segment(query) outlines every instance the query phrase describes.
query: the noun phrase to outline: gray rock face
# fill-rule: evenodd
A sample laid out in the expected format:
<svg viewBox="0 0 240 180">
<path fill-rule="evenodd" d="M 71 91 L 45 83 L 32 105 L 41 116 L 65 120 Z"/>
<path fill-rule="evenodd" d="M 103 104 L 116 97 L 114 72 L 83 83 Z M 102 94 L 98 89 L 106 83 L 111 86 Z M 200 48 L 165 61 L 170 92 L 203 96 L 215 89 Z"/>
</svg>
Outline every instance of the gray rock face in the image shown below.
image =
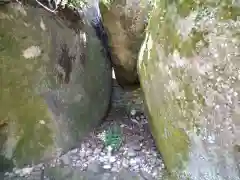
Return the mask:
<svg viewBox="0 0 240 180">
<path fill-rule="evenodd" d="M 17 3 L 12 3 L 5 6 L 1 7 L 0 12 L 0 73 L 1 77 L 0 104 L 0 156 L 10 160 L 18 167 L 29 163 L 33 164 L 60 154 L 76 145 L 87 132 L 98 124 L 106 114 L 109 105 L 111 90 L 111 67 L 110 63 L 106 57 L 105 51 L 96 35 L 95 31 L 86 19 L 77 15 L 69 9 L 60 10 L 56 16 L 35 5 L 21 5 Z"/>
<path fill-rule="evenodd" d="M 239 74 L 240 40 L 239 32 L 240 26 L 239 14 L 235 13 L 240 11 L 240 2 L 236 1 L 225 4 L 225 0 L 215 4 L 205 1 L 200 4 L 196 2 L 184 1 L 177 3 L 170 1 L 159 1 L 152 12 L 147 34 L 144 44 L 141 50 L 138 69 L 146 103 L 149 114 L 149 123 L 157 146 L 162 155 L 167 168 L 175 178 L 179 180 L 186 179 L 193 180 L 197 179 L 226 180 L 239 180 L 239 170 L 240 124 L 239 122 L 240 78 Z"/>
</svg>

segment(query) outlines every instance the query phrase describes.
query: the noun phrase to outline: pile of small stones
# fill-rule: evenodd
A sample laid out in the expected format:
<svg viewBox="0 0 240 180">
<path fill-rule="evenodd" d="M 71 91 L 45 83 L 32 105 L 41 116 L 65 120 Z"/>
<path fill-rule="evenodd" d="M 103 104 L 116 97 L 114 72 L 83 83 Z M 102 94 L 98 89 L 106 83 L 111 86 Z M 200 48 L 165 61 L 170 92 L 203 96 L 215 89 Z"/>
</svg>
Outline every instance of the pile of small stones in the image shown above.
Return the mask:
<svg viewBox="0 0 240 180">
<path fill-rule="evenodd" d="M 112 126 L 114 122 L 116 125 L 116 120 L 112 121 L 107 121 L 102 124 L 98 129 L 90 133 L 83 141 L 80 148 L 76 148 L 44 165 L 39 165 L 35 167 L 29 167 L 24 169 L 18 170 L 14 170 L 12 174 L 7 174 L 10 175 L 17 174 L 21 176 L 26 178 L 34 172 L 39 172 L 40 171 L 35 169 L 43 170 L 43 167 L 68 167 L 75 168 L 81 171 L 89 171 L 97 173 L 102 173 L 106 172 L 113 173 L 118 173 L 124 169 L 128 171 L 136 173 L 141 175 L 142 179 L 148 179 L 146 180 L 157 179 L 161 179 L 165 168 L 160 155 L 157 150 L 150 132 L 148 128 L 147 121 L 146 117 L 142 113 L 138 114 L 134 111 L 131 111 L 130 117 L 117 122 L 117 125 L 121 128 L 123 139 L 122 143 L 119 149 L 114 152 L 110 146 L 105 146 L 104 142 L 101 138 L 103 134 L 107 127 Z M 43 179 L 46 179 L 47 177 L 42 172 Z"/>
</svg>

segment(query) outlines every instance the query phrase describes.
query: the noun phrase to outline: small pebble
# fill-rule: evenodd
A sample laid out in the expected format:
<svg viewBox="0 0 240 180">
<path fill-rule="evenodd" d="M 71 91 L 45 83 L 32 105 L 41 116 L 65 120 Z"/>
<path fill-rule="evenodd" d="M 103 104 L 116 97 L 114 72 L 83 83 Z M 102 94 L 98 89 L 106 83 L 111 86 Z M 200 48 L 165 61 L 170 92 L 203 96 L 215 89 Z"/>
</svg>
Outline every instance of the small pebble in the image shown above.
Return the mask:
<svg viewBox="0 0 240 180">
<path fill-rule="evenodd" d="M 109 158 L 109 162 L 111 163 L 114 163 L 116 161 L 116 157 L 112 156 Z"/>
<path fill-rule="evenodd" d="M 157 159 L 153 157 L 149 159 L 149 162 L 152 164 L 156 165 L 157 161 Z"/>
<path fill-rule="evenodd" d="M 123 124 L 121 124 L 120 127 L 123 128 L 126 126 Z"/>
<path fill-rule="evenodd" d="M 86 149 L 86 144 L 82 143 L 81 146 L 81 148 L 82 150 Z"/>
<path fill-rule="evenodd" d="M 132 118 L 131 117 L 131 121 L 137 124 L 139 124 L 139 123 L 136 119 Z"/>
<path fill-rule="evenodd" d="M 103 162 L 107 162 L 107 158 L 105 157 L 101 157 L 100 156 L 99 161 L 103 163 Z"/>
<path fill-rule="evenodd" d="M 135 159 L 130 159 L 129 165 L 130 164 L 132 166 L 136 166 L 137 163 Z"/>
<path fill-rule="evenodd" d="M 82 150 L 79 152 L 79 156 L 82 158 L 84 158 L 86 153 L 84 153 L 86 152 Z"/>
<path fill-rule="evenodd" d="M 127 159 L 123 159 L 122 164 L 122 165 L 124 168 L 128 168 L 129 166 L 128 160 Z"/>
<path fill-rule="evenodd" d="M 162 164 L 161 168 L 162 166 L 162 169 L 166 167 L 165 166 L 162 162 L 161 166 Z"/>
<path fill-rule="evenodd" d="M 95 156 L 96 154 L 100 154 L 102 150 L 100 148 L 96 148 L 94 151 Z"/>
<path fill-rule="evenodd" d="M 136 151 L 139 151 L 143 148 L 139 145 L 141 144 L 134 144 L 130 147 L 132 147 L 132 149 Z"/>
<path fill-rule="evenodd" d="M 92 147 L 91 146 L 91 145 L 88 141 L 86 144 L 87 149 L 88 148 Z"/>
<path fill-rule="evenodd" d="M 86 156 L 90 156 L 93 152 L 92 149 L 88 148 L 85 153 L 86 153 Z"/>
<path fill-rule="evenodd" d="M 140 157 L 136 157 L 134 158 L 137 164 L 142 164 L 140 163 L 144 162 L 142 158 Z"/>
<path fill-rule="evenodd" d="M 77 147 L 76 149 L 71 150 L 72 155 L 73 154 L 76 154 L 78 151 Z"/>
<path fill-rule="evenodd" d="M 137 155 L 135 151 L 133 149 L 129 149 L 127 155 L 130 157 L 135 157 Z"/>
<path fill-rule="evenodd" d="M 78 160 L 77 162 L 76 160 L 76 167 L 80 167 L 82 162 L 80 161 L 82 160 Z"/>
<path fill-rule="evenodd" d="M 110 164 L 106 164 L 102 167 L 107 170 L 111 169 L 111 165 Z"/>
<path fill-rule="evenodd" d="M 149 180 L 153 180 L 153 178 L 151 174 L 151 172 L 141 171 L 142 176 L 146 179 Z"/>
<path fill-rule="evenodd" d="M 136 110 L 134 109 L 131 110 L 131 114 L 132 116 L 136 115 Z"/>
<path fill-rule="evenodd" d="M 158 174 L 158 169 L 154 168 L 156 169 L 153 169 L 152 174 L 152 176 L 156 177 Z"/>
<path fill-rule="evenodd" d="M 101 157 L 102 156 L 105 156 L 107 154 L 103 152 L 100 152 Z"/>
</svg>

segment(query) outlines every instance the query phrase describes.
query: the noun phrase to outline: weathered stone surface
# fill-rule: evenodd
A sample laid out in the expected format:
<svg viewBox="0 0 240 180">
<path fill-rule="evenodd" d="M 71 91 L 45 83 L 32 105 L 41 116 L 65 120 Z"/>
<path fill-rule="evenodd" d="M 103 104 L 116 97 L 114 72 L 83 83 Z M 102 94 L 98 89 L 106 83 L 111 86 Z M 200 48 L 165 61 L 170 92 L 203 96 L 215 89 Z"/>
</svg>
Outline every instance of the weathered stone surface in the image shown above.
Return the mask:
<svg viewBox="0 0 240 180">
<path fill-rule="evenodd" d="M 148 111 L 152 133 L 169 171 L 179 180 L 186 179 L 239 180 L 239 170 L 237 165 L 239 162 L 240 127 L 239 118 L 239 96 L 240 80 L 239 76 L 240 38 L 239 34 L 240 24 L 239 17 L 240 7 L 239 1 L 227 1 L 221 0 L 216 3 L 212 1 L 202 1 L 198 5 L 196 1 L 164 1 L 156 0 L 154 9 L 149 23 L 147 35 L 139 55 L 139 63 L 138 67 L 140 76 L 140 80 L 144 93 L 145 101 Z"/>
<path fill-rule="evenodd" d="M 109 6 L 107 6 L 100 2 L 100 9 L 104 26 L 106 31 L 108 35 L 109 44 L 111 51 L 111 58 L 114 68 L 116 78 L 119 84 L 123 87 L 134 84 L 138 83 L 137 67 L 137 63 L 138 53 L 144 38 L 144 31 L 146 23 L 145 23 L 147 15 L 147 1 L 141 1 L 137 0 L 131 1 L 116 0 L 110 1 Z"/>
<path fill-rule="evenodd" d="M 96 126 L 105 115 L 109 105 L 111 89 L 111 65 L 105 54 L 100 42 L 96 35 L 95 31 L 86 19 L 80 18 L 69 9 L 60 10 L 57 15 L 51 14 L 35 4 L 34 0 L 31 5 L 21 5 L 17 3 L 13 3 L 0 7 L 0 87 L 0 157 L 8 159 L 19 167 L 25 164 L 38 162 L 56 155 L 60 152 L 65 151 L 77 145 L 86 132 Z"/>
</svg>

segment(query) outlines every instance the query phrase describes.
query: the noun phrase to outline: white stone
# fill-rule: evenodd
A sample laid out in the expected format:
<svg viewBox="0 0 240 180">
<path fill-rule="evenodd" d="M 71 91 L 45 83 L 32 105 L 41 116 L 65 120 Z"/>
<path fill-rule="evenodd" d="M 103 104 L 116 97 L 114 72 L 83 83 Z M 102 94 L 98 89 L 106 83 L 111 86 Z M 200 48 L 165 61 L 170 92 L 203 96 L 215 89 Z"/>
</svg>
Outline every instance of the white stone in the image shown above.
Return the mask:
<svg viewBox="0 0 240 180">
<path fill-rule="evenodd" d="M 102 167 L 105 169 L 111 169 L 111 165 L 110 164 L 106 164 Z"/>
</svg>

